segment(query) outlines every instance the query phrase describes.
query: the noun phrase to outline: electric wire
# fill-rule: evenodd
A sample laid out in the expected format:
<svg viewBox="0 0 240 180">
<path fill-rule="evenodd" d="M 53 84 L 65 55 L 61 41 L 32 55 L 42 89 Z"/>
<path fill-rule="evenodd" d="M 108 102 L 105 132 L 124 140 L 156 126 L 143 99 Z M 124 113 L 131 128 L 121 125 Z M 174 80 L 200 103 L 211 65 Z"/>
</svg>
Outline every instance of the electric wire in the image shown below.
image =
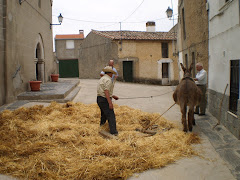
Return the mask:
<svg viewBox="0 0 240 180">
<path fill-rule="evenodd" d="M 23 1 L 25 2 L 33 9 L 41 16 L 48 22 L 51 23 L 48 19 L 39 12 L 36 8 L 31 5 L 32 4 L 27 1 L 27 0 Z"/>
<path fill-rule="evenodd" d="M 132 13 L 126 18 L 121 22 L 128 20 L 126 19 L 128 19 L 137 11 L 139 7 L 143 4 L 144 0 L 143 0 L 139 6 L 132 12 L 134 13 Z"/>
<path fill-rule="evenodd" d="M 71 18 L 65 17 L 63 18 L 68 20 L 75 21 L 76 21 L 88 23 L 98 23 L 107 24 L 107 23 L 114 24 L 112 23 L 116 24 L 120 22 L 119 21 L 117 22 L 118 21 L 113 22 L 109 21 L 94 21 L 86 20 Z M 148 20 L 143 20 L 141 21 L 137 21 L 121 22 L 122 23 L 143 23 L 147 21 Z M 162 17 L 164 18 L 159 18 L 152 21 L 164 20 L 162 19 L 169 19 L 166 17 Z M 52 16 L 56 17 L 58 16 L 54 15 Z M 179 14 L 174 14 L 174 16 L 177 15 Z M 177 17 L 176 19 L 178 19 Z"/>
</svg>

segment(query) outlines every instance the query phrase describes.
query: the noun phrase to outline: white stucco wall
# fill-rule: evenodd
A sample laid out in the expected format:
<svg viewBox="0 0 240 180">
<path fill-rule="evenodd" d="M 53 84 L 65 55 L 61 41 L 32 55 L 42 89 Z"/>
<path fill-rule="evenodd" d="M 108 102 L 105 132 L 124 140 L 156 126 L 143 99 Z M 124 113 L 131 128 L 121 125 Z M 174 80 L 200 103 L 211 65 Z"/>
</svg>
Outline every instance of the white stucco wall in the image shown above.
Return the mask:
<svg viewBox="0 0 240 180">
<path fill-rule="evenodd" d="M 240 59 L 240 44 L 239 46 L 240 41 L 239 10 L 239 0 L 233 0 L 228 3 L 224 5 L 225 0 L 209 0 L 209 34 L 209 68 L 208 81 L 209 89 L 211 89 L 218 92 L 223 93 L 227 83 L 230 84 L 230 60 L 235 60 Z M 229 87 L 226 93 L 229 96 Z"/>
</svg>

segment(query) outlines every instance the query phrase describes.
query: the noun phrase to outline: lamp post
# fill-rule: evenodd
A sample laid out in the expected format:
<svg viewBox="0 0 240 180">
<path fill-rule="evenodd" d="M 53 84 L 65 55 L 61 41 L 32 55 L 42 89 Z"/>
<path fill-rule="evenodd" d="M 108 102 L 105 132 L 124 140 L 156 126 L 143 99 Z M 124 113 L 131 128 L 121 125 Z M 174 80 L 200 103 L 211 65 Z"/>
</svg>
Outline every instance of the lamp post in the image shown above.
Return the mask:
<svg viewBox="0 0 240 180">
<path fill-rule="evenodd" d="M 51 30 L 51 26 L 54 25 L 61 25 L 61 24 L 63 20 L 63 17 L 60 12 L 60 15 L 58 17 L 59 24 L 50 24 L 50 28 Z"/>
<path fill-rule="evenodd" d="M 174 27 L 173 31 L 173 35 L 174 34 L 172 42 L 173 56 L 176 56 L 176 44 L 174 45 L 175 32 L 174 23 L 173 7 L 173 3 L 172 0 L 171 0 L 172 10 L 169 6 L 168 9 L 166 11 L 167 17 L 171 20 L 173 21 L 173 29 Z M 179 58 L 177 58 L 178 63 L 179 75 L 179 83 L 181 78 L 180 71 L 181 73 L 180 68 Z M 173 46 L 175 46 L 175 50 L 174 48 Z"/>
<path fill-rule="evenodd" d="M 175 35 L 174 20 L 173 9 L 173 5 L 172 0 L 171 0 L 172 6 L 172 10 L 169 6 L 168 9 L 166 11 L 167 17 L 171 20 L 173 21 L 173 29 L 174 27 L 173 31 L 174 33 L 172 45 L 173 47 Z M 175 50 L 173 53 L 174 57 L 175 55 L 175 53 L 176 49 Z M 174 46 L 173 49 L 174 50 Z M 175 47 L 176 48 L 176 45 Z"/>
</svg>

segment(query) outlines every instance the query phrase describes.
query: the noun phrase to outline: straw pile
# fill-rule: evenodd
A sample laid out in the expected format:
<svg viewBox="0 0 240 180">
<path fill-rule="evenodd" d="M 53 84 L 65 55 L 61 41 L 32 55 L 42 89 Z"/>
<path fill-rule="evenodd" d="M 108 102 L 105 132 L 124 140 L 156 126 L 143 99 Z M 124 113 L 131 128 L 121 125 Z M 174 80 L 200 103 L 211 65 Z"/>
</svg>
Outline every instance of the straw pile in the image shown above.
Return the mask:
<svg viewBox="0 0 240 180">
<path fill-rule="evenodd" d="M 190 157 L 197 154 L 190 145 L 200 141 L 197 135 L 191 133 L 187 134 L 178 129 L 171 123 L 162 118 L 156 123 L 160 129 L 171 128 L 171 130 L 148 137 L 144 137 L 143 133 L 135 131 L 136 128 L 141 128 L 141 123 L 147 121 L 151 121 L 160 116 L 159 114 L 152 114 L 144 112 L 124 106 L 114 105 L 117 122 L 117 127 L 119 132 L 118 139 L 106 139 L 99 135 L 99 129 L 100 111 L 96 104 L 86 105 L 79 103 L 74 103 L 60 104 L 53 102 L 49 107 L 44 107 L 39 105 L 28 108 L 20 108 L 14 111 L 5 111 L 0 114 L 0 173 L 13 176 L 22 179 L 115 179 L 120 178 L 125 179 L 136 172 L 141 172 L 148 169 L 162 167 L 183 157 Z"/>
</svg>

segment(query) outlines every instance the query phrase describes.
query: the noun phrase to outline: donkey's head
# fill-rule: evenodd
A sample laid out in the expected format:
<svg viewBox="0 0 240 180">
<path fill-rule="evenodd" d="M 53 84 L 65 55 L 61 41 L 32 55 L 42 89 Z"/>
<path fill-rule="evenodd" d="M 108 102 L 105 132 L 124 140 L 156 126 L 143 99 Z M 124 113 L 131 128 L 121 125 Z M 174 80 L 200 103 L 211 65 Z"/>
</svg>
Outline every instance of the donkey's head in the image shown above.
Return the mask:
<svg viewBox="0 0 240 180">
<path fill-rule="evenodd" d="M 181 63 L 180 62 L 181 67 L 184 72 L 184 77 L 191 77 L 191 72 L 193 68 L 193 62 L 190 66 L 189 69 L 184 67 L 185 66 Z"/>
</svg>

